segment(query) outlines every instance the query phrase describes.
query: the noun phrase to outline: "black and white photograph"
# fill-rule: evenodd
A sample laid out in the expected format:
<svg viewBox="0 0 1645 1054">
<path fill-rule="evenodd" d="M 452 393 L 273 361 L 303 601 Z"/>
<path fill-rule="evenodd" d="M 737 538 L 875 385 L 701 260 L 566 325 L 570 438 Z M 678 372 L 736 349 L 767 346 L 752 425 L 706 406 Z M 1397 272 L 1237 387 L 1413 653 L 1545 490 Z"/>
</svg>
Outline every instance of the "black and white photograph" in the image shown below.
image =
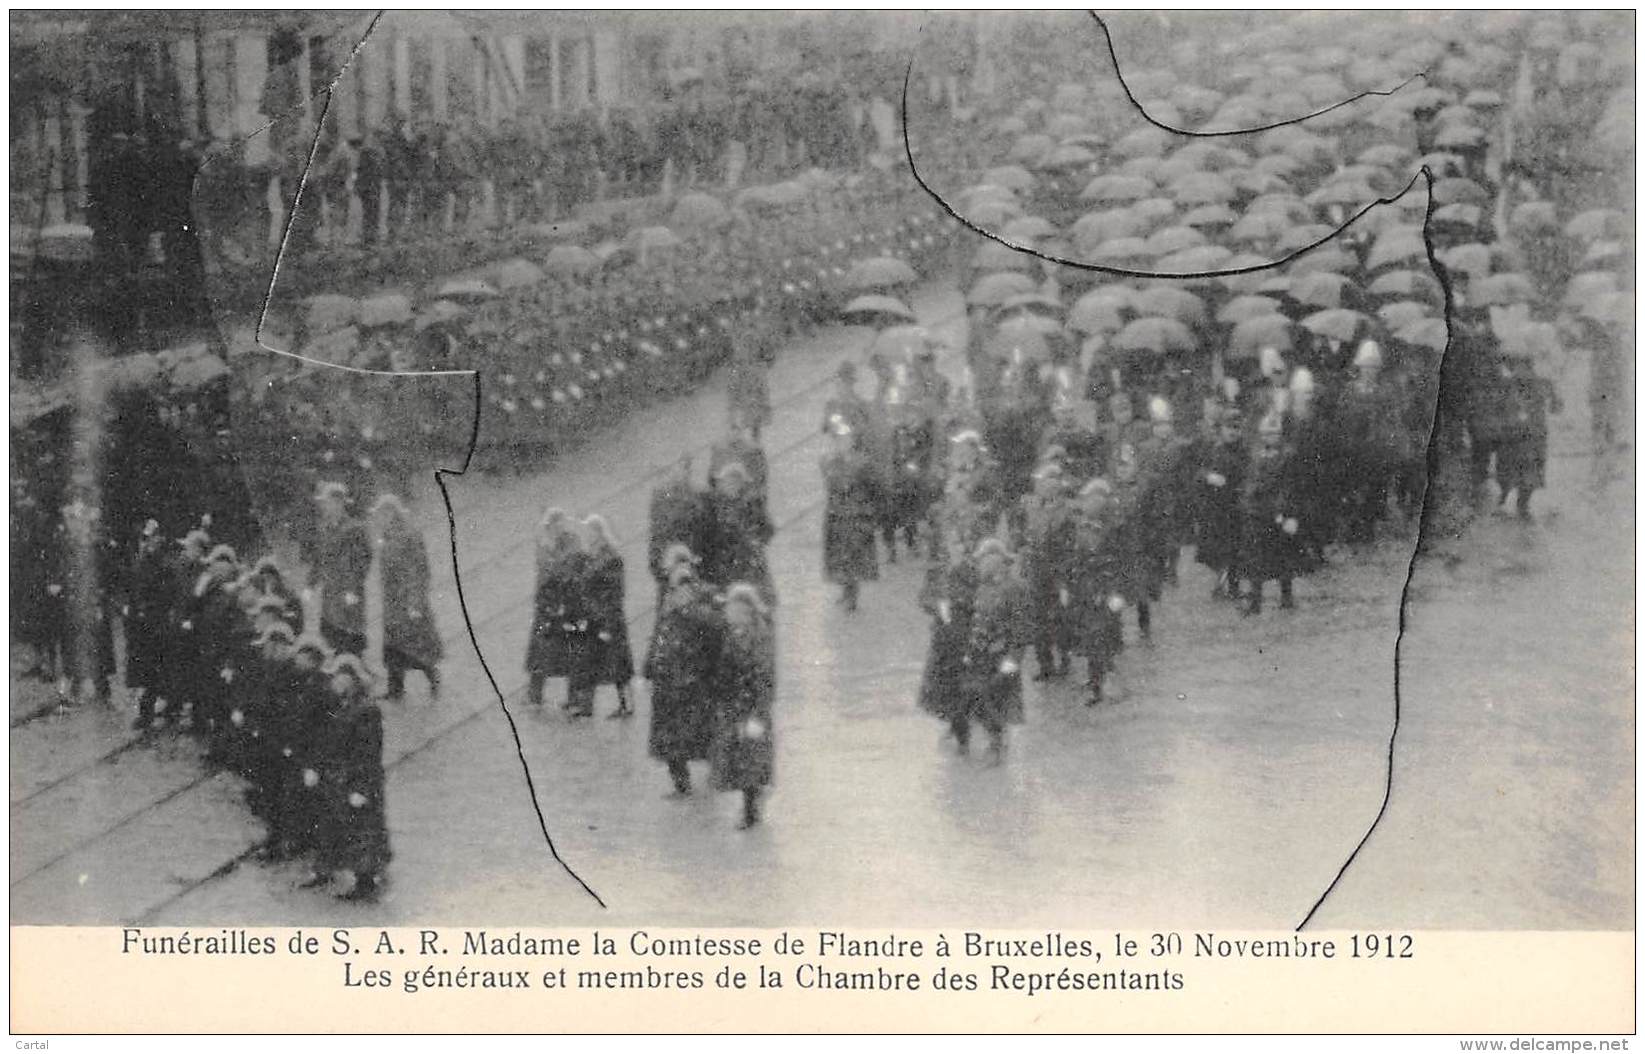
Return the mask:
<svg viewBox="0 0 1645 1054">
<path fill-rule="evenodd" d="M 1593 932 L 1635 930 L 1635 14 L 1631 11 L 416 11 L 12 10 L 10 17 L 10 921 L 13 926 L 188 927 L 899 927 Z"/>
</svg>

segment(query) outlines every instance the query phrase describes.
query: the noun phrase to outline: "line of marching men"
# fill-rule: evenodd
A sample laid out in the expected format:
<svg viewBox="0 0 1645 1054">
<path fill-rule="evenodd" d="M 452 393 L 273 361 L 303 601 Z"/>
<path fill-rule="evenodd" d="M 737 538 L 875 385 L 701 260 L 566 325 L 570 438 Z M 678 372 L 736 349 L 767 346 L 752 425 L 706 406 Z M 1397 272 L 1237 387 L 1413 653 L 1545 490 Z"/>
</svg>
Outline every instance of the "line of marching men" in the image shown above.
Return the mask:
<svg viewBox="0 0 1645 1054">
<path fill-rule="evenodd" d="M 318 594 L 319 627 L 305 626 L 304 596 L 294 592 L 273 556 L 245 565 L 231 546 L 214 543 L 204 526 L 172 542 L 155 519 L 146 522 L 119 602 L 100 585 L 77 591 L 73 581 L 109 583 L 108 568 L 87 565 L 111 552 L 88 526 L 73 540 L 63 566 L 83 569 L 70 577 L 71 616 L 80 626 L 72 670 L 91 672 L 98 696 L 106 700 L 113 673 L 113 623 L 117 612 L 125 641 L 125 681 L 139 712 L 133 726 L 148 736 L 167 724 L 203 742 L 207 765 L 245 778 L 248 804 L 268 828 L 258 855 L 267 860 L 306 859 L 314 870 L 305 886 L 333 885 L 348 900 L 374 897 L 391 856 L 385 819 L 382 715 L 373 698 L 374 678 L 365 661 L 365 582 L 375 553 L 384 590 L 384 655 L 390 699 L 402 697 L 407 670 L 422 670 L 437 696 L 441 647 L 429 608 L 427 549 L 399 499 L 385 494 L 371 508 L 376 543 L 366 522 L 349 514 L 349 494 L 341 484 L 328 483 L 315 494 L 320 513 L 309 550 L 309 590 Z"/>
<path fill-rule="evenodd" d="M 1173 402 L 1163 395 L 1121 388 L 1096 405 L 1076 399 L 1068 369 L 1045 364 L 994 378 L 980 398 L 964 385 L 954 392 L 924 352 L 880 374 L 881 385 L 871 400 L 855 392 L 855 367 L 843 367 L 822 423 L 833 444 L 826 460 L 825 571 L 854 609 L 861 581 L 877 578 L 878 539 L 894 560 L 899 533 L 912 550 L 917 534 L 927 534 L 932 560 L 920 600 L 933 622 L 919 704 L 949 724 L 962 753 L 968 750 L 974 723 L 986 729 L 992 760 L 1000 757 L 1006 727 L 1022 717 L 1022 670 L 1031 648 L 1041 681 L 1068 676 L 1074 657 L 1085 658 L 1089 704 L 1096 704 L 1124 646 L 1127 611 L 1144 638 L 1151 634 L 1153 608 L 1176 577 L 1180 548 L 1193 543 L 1196 560 L 1217 574 L 1213 597 L 1239 602 L 1247 615 L 1262 611 L 1266 582 L 1277 582 L 1281 607 L 1294 606 L 1293 580 L 1322 566 L 1329 544 L 1370 542 L 1393 497 L 1408 520 L 1420 511 L 1426 423 L 1401 412 L 1409 394 L 1382 372 L 1381 348 L 1367 340 L 1345 376 L 1320 385 L 1306 368 L 1289 368 L 1276 349 L 1263 350 L 1264 378 L 1243 392 L 1237 383 L 1204 386 L 1200 424 L 1179 434 Z"/>
<path fill-rule="evenodd" d="M 657 617 L 641 671 L 651 685 L 649 751 L 667 767 L 675 799 L 692 794 L 691 761 L 710 761 L 713 787 L 742 792 L 744 829 L 759 822 L 761 794 L 772 780 L 773 738 L 770 713 L 775 687 L 775 649 L 771 614 L 776 602 L 766 550 L 774 532 L 766 509 L 767 464 L 754 430 L 735 414 L 730 435 L 712 449 L 705 486 L 697 485 L 689 455 L 673 465 L 651 496 L 648 564 L 657 589 Z M 636 672 L 624 608 L 624 564 L 607 523 L 595 514 L 579 522 L 558 508 L 547 510 L 538 529 L 535 598 L 527 648 L 528 700 L 540 706 L 548 679 L 566 679 L 565 711 L 573 719 L 591 717 L 596 689 L 613 685 L 619 700 L 613 719 L 631 715 L 630 684 Z"/>
</svg>

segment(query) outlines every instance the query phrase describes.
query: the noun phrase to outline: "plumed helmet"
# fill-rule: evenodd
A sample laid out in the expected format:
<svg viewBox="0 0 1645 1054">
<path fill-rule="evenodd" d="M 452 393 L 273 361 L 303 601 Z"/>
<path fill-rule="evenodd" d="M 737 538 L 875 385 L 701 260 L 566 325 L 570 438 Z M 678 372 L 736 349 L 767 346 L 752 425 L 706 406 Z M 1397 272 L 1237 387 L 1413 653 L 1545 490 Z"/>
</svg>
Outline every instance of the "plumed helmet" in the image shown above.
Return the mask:
<svg viewBox="0 0 1645 1054">
<path fill-rule="evenodd" d="M 1377 342 L 1370 340 L 1366 340 L 1359 345 L 1353 360 L 1353 366 L 1360 368 L 1371 368 L 1380 367 L 1383 363 L 1382 350 Z"/>
<path fill-rule="evenodd" d="M 284 622 L 276 622 L 266 626 L 257 637 L 254 643 L 258 646 L 264 646 L 274 643 L 289 645 L 294 644 L 296 639 L 292 627 Z"/>
<path fill-rule="evenodd" d="M 1009 550 L 1003 541 L 996 537 L 989 537 L 982 540 L 978 545 L 973 556 L 978 560 L 991 555 L 1003 557 L 1009 557 Z"/>
<path fill-rule="evenodd" d="M 1315 381 L 1312 372 L 1305 367 L 1299 367 L 1292 372 L 1289 384 L 1291 391 L 1298 394 L 1311 394 L 1315 389 Z"/>
<path fill-rule="evenodd" d="M 679 565 L 695 566 L 698 557 L 685 544 L 676 542 L 669 545 L 665 550 L 660 564 L 666 571 L 670 571 Z"/>
<path fill-rule="evenodd" d="M 331 660 L 325 664 L 324 672 L 329 675 L 347 674 L 353 677 L 362 685 L 370 684 L 370 675 L 361 659 L 351 653 L 340 653 L 333 656 Z"/>
<path fill-rule="evenodd" d="M 728 606 L 734 603 L 741 603 L 746 605 L 752 610 L 761 615 L 765 615 L 769 611 L 756 586 L 746 582 L 735 582 L 727 590 L 723 599 L 723 605 Z"/>
</svg>

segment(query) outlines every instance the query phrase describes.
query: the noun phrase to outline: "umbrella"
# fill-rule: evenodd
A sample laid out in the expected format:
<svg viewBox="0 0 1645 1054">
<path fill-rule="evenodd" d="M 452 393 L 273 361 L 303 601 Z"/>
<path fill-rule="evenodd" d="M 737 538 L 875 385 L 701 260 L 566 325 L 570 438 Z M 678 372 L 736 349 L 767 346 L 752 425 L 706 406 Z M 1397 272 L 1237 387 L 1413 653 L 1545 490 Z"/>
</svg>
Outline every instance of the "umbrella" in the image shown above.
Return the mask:
<svg viewBox="0 0 1645 1054">
<path fill-rule="evenodd" d="M 341 329 L 351 324 L 354 320 L 358 305 L 353 298 L 336 294 L 321 294 L 307 298 L 302 302 L 305 313 L 307 329 L 310 334 L 319 334 Z"/>
<path fill-rule="evenodd" d="M 881 330 L 876 336 L 870 348 L 870 354 L 878 353 L 890 361 L 910 360 L 929 348 L 930 333 L 923 327 L 915 325 L 897 325 Z"/>
<path fill-rule="evenodd" d="M 1305 224 L 1290 227 L 1275 240 L 1276 248 L 1284 252 L 1294 252 L 1322 242 L 1334 233 L 1335 228 L 1322 224 Z"/>
<path fill-rule="evenodd" d="M 1089 136 L 1090 121 L 1083 115 L 1066 112 L 1061 112 L 1054 115 L 1046 122 L 1045 129 L 1047 134 L 1056 137 L 1065 145 L 1073 138 Z M 1081 104 L 1076 101 L 1069 104 L 1076 107 Z"/>
<path fill-rule="evenodd" d="M 1362 328 L 1371 320 L 1361 312 L 1340 308 L 1334 308 L 1317 312 L 1304 317 L 1300 323 L 1310 331 L 1318 335 L 1346 342 L 1356 339 Z"/>
<path fill-rule="evenodd" d="M 499 290 L 506 290 L 530 286 L 542 282 L 546 276 L 545 270 L 525 258 L 513 258 L 489 265 L 485 271 L 486 278 Z"/>
<path fill-rule="evenodd" d="M 677 247 L 682 244 L 682 240 L 667 227 L 659 226 L 653 226 L 638 229 L 631 234 L 625 243 L 630 247 L 640 252 Z"/>
<path fill-rule="evenodd" d="M 1022 135 L 1013 145 L 1009 154 L 1011 160 L 1033 164 L 1039 162 L 1055 148 L 1055 141 L 1051 136 L 1041 133 Z"/>
<path fill-rule="evenodd" d="M 1011 221 L 1000 234 L 1006 239 L 1017 242 L 1027 242 L 1051 236 L 1056 233 L 1057 228 L 1046 219 L 1036 216 L 1023 216 Z"/>
<path fill-rule="evenodd" d="M 965 209 L 965 216 L 975 225 L 983 227 L 992 227 L 1002 225 L 1011 217 L 1021 212 L 1020 205 L 989 199 Z"/>
<path fill-rule="evenodd" d="M 1070 234 L 1074 241 L 1081 243 L 1097 244 L 1112 239 L 1136 235 L 1148 226 L 1147 220 L 1139 214 L 1123 208 L 1085 214 L 1070 227 Z"/>
<path fill-rule="evenodd" d="M 1460 124 L 1452 124 L 1439 129 L 1434 138 L 1434 145 L 1449 149 L 1474 147 L 1482 143 L 1485 138 L 1484 132 L 1475 126 Z"/>
<path fill-rule="evenodd" d="M 1394 228 L 1385 231 L 1373 245 L 1367 258 L 1366 265 L 1369 270 L 1377 270 L 1394 264 L 1407 264 L 1427 258 L 1427 245 L 1421 231 L 1408 228 Z"/>
<path fill-rule="evenodd" d="M 1200 298 L 1175 284 L 1155 284 L 1132 295 L 1132 305 L 1137 315 L 1168 318 L 1187 323 L 1198 323 L 1205 318 L 1205 307 Z"/>
<path fill-rule="evenodd" d="M 360 326 L 367 327 L 401 324 L 412 322 L 414 318 L 410 298 L 403 293 L 383 293 L 364 299 L 359 302 L 356 318 Z"/>
<path fill-rule="evenodd" d="M 1207 244 L 1206 236 L 1191 227 L 1177 226 L 1161 229 L 1147 238 L 1146 243 L 1149 250 L 1153 255 L 1163 255 Z"/>
<path fill-rule="evenodd" d="M 1391 330 L 1398 330 L 1413 322 L 1433 317 L 1433 305 L 1411 300 L 1402 300 L 1387 304 L 1377 309 L 1376 314 L 1386 327 Z"/>
<path fill-rule="evenodd" d="M 1173 197 L 1186 204 L 1226 203 L 1238 196 L 1238 191 L 1228 179 L 1218 174 L 1209 172 L 1197 172 L 1180 177 L 1172 182 L 1169 189 Z"/>
<path fill-rule="evenodd" d="M 602 262 L 598 256 L 586 249 L 572 245 L 560 245 L 553 248 L 545 257 L 545 266 L 551 273 L 570 275 L 582 275 L 598 270 Z"/>
<path fill-rule="evenodd" d="M 1194 350 L 1197 345 L 1189 328 L 1181 322 L 1171 318 L 1149 317 L 1131 322 L 1115 336 L 1112 346 L 1117 350 L 1158 354 L 1174 351 L 1186 352 Z"/>
<path fill-rule="evenodd" d="M 1193 209 L 1180 218 L 1179 224 L 1186 227 L 1214 227 L 1234 224 L 1239 217 L 1224 204 L 1207 204 Z"/>
<path fill-rule="evenodd" d="M 1417 163 L 1419 167 L 1426 167 L 1430 170 L 1437 180 L 1450 175 L 1458 175 L 1466 169 L 1462 158 L 1458 155 L 1450 152 L 1437 151 L 1424 155 L 1419 158 Z"/>
<path fill-rule="evenodd" d="M 906 263 L 893 257 L 877 257 L 856 262 L 844 277 L 844 287 L 850 291 L 892 289 L 912 284 L 918 280 L 918 274 Z"/>
<path fill-rule="evenodd" d="M 1257 159 L 1251 166 L 1252 172 L 1285 180 L 1297 173 L 1303 166 L 1301 161 L 1287 154 L 1269 154 Z"/>
<path fill-rule="evenodd" d="M 1490 273 L 1492 266 L 1491 253 L 1487 246 L 1477 243 L 1471 243 L 1438 251 L 1437 255 L 1443 265 L 1450 269 L 1466 272 L 1473 278 L 1481 277 Z"/>
<path fill-rule="evenodd" d="M 1402 165 L 1408 156 L 1408 151 L 1402 146 L 1392 143 L 1382 143 L 1371 147 L 1361 153 L 1356 159 L 1361 164 L 1374 165 L 1391 168 Z"/>
<path fill-rule="evenodd" d="M 1016 165 L 1007 165 L 989 169 L 984 176 L 985 182 L 992 183 L 1016 191 L 1023 191 L 1032 188 L 1035 179 L 1026 169 Z"/>
<path fill-rule="evenodd" d="M 1097 295 L 1104 291 L 1100 289 L 1082 297 L 1069 312 L 1067 323 L 1068 328 L 1084 334 L 1109 334 L 1117 332 L 1126 324 L 1125 314 L 1128 306 L 1111 298 L 1102 298 Z"/>
<path fill-rule="evenodd" d="M 1568 236 L 1584 241 L 1595 241 L 1622 233 L 1624 229 L 1623 218 L 1616 210 L 1602 208 L 1584 211 L 1568 222 L 1564 230 Z"/>
<path fill-rule="evenodd" d="M 1635 315 L 1634 297 L 1631 291 L 1622 290 L 1600 295 L 1584 303 L 1579 314 L 1606 324 L 1621 326 L 1632 325 Z"/>
<path fill-rule="evenodd" d="M 881 320 L 916 321 L 917 317 L 911 308 L 895 298 L 882 295 L 867 295 L 858 297 L 847 304 L 841 311 L 842 318 L 853 321 L 875 324 L 879 324 Z"/>
<path fill-rule="evenodd" d="M 1311 205 L 1318 206 L 1337 204 L 1358 206 L 1367 204 L 1377 199 L 1379 193 L 1364 182 L 1350 179 L 1331 183 L 1308 195 L 1305 200 Z"/>
<path fill-rule="evenodd" d="M 1322 308 L 1340 308 L 1344 291 L 1353 287 L 1352 280 L 1342 275 L 1326 271 L 1292 276 L 1288 291 L 1292 298 L 1302 304 Z"/>
<path fill-rule="evenodd" d="M 1579 262 L 1579 266 L 1608 265 L 1620 265 L 1629 261 L 1630 255 L 1625 245 L 1617 241 L 1596 242 L 1584 253 Z"/>
<path fill-rule="evenodd" d="M 1080 194 L 1081 200 L 1105 202 L 1122 202 L 1135 201 L 1152 196 L 1155 191 L 1153 181 L 1145 177 L 1111 174 L 1097 177 L 1089 182 Z"/>
<path fill-rule="evenodd" d="M 1089 164 L 1097 160 L 1097 156 L 1085 147 L 1075 144 L 1065 144 L 1056 147 L 1039 162 L 1043 168 L 1068 168 Z"/>
<path fill-rule="evenodd" d="M 977 271 L 997 271 L 1001 270 L 1026 271 L 1032 267 L 1033 258 L 992 240 L 983 242 L 972 256 L 971 265 Z"/>
<path fill-rule="evenodd" d="M 1225 262 L 1233 255 L 1231 251 L 1217 245 L 1201 245 L 1180 250 L 1162 257 L 1154 264 L 1154 269 L 1162 273 L 1182 275 L 1220 270 Z"/>
<path fill-rule="evenodd" d="M 1534 290 L 1529 280 L 1521 273 L 1501 273 L 1478 279 L 1472 283 L 1469 289 L 1469 300 L 1476 305 L 1509 305 L 1519 303 L 1528 303 L 1536 298 Z"/>
<path fill-rule="evenodd" d="M 1281 314 L 1249 318 L 1236 324 L 1230 335 L 1227 348 L 1227 356 L 1234 358 L 1253 358 L 1263 346 L 1273 347 L 1283 352 L 1293 348 L 1292 328 L 1290 320 Z"/>
<path fill-rule="evenodd" d="M 1249 166 L 1252 162 L 1252 158 L 1240 151 L 1228 146 L 1199 140 L 1184 146 L 1171 155 L 1171 160 L 1192 164 L 1199 168 L 1212 171 L 1220 171 L 1232 168 Z"/>
<path fill-rule="evenodd" d="M 1490 203 L 1490 195 L 1477 183 L 1466 178 L 1452 177 L 1435 181 L 1433 192 L 1433 200 L 1438 205 L 1464 203 L 1484 206 Z"/>
<path fill-rule="evenodd" d="M 1288 265 L 1292 274 L 1300 274 L 1318 271 L 1327 271 L 1341 273 L 1353 272 L 1359 270 L 1359 261 L 1354 255 L 1337 243 L 1328 242 L 1318 248 L 1311 250 Z"/>
<path fill-rule="evenodd" d="M 1278 215 L 1299 223 L 1311 222 L 1313 215 L 1312 211 L 1300 197 L 1288 192 L 1275 192 L 1261 195 L 1250 202 L 1246 209 L 1247 216 L 1260 214 L 1269 215 Z"/>
<path fill-rule="evenodd" d="M 1101 244 L 1088 254 L 1092 262 L 1118 265 L 1151 259 L 1153 255 L 1146 242 L 1139 238 L 1129 237 L 1110 240 Z"/>
<path fill-rule="evenodd" d="M 1013 272 L 997 272 L 979 278 L 966 297 L 967 304 L 977 306 L 998 306 L 1014 295 L 1035 291 L 1037 287 L 1034 281 L 1026 275 Z M 914 317 L 910 311 L 909 318 Z"/>
<path fill-rule="evenodd" d="M 1026 311 L 1033 309 L 1042 309 L 1053 315 L 1061 314 L 1062 304 L 1054 297 L 1039 291 L 1012 294 L 996 308 L 1000 313 L 1020 309 Z"/>
<path fill-rule="evenodd" d="M 1227 302 L 1216 314 L 1217 321 L 1226 324 L 1235 324 L 1249 319 L 1281 313 L 1281 304 L 1275 299 L 1259 295 L 1243 295 Z"/>
<path fill-rule="evenodd" d="M 1515 231 L 1522 233 L 1533 233 L 1557 230 L 1559 226 L 1555 206 L 1549 201 L 1528 201 L 1517 206 L 1511 214 L 1510 225 Z"/>
<path fill-rule="evenodd" d="M 448 300 L 436 300 L 419 312 L 413 328 L 420 332 L 430 327 L 453 322 L 466 317 L 467 313 L 464 307 L 456 302 Z"/>
<path fill-rule="evenodd" d="M 1050 358 L 1050 347 L 1047 339 L 1048 333 L 1028 319 L 1013 319 L 1003 323 L 986 341 L 984 351 L 992 357 L 1018 363 L 1028 360 L 1043 361 Z"/>
<path fill-rule="evenodd" d="M 1571 278 L 1567 285 L 1563 301 L 1568 305 L 1575 305 L 1616 291 L 1617 287 L 1616 275 L 1607 271 L 1597 271 L 1578 274 Z"/>
<path fill-rule="evenodd" d="M 1115 155 L 1122 157 L 1159 157 L 1170 143 L 1170 135 L 1163 130 L 1150 126 L 1133 130 L 1114 143 L 1112 150 Z"/>
<path fill-rule="evenodd" d="M 1458 225 L 1472 229 L 1478 228 L 1484 213 L 1479 206 L 1465 203 L 1456 203 L 1443 206 L 1435 210 L 1433 217 L 1437 223 L 1445 223 Z"/>
<path fill-rule="evenodd" d="M 1413 322 L 1395 332 L 1395 339 L 1409 345 L 1426 348 L 1435 352 L 1443 352 L 1448 342 L 1449 332 L 1447 322 L 1443 319 L 1430 318 Z"/>
<path fill-rule="evenodd" d="M 670 215 L 670 222 L 673 226 L 692 229 L 714 229 L 728 224 L 733 217 L 724 204 L 711 195 L 701 192 L 691 192 L 681 196 Z"/>
<path fill-rule="evenodd" d="M 1130 211 L 1141 217 L 1150 224 L 1162 222 L 1176 213 L 1176 205 L 1168 199 L 1156 197 L 1142 200 L 1130 206 Z"/>
<path fill-rule="evenodd" d="M 1277 238 L 1293 226 L 1294 220 L 1279 212 L 1256 212 L 1245 215 L 1228 230 L 1228 237 L 1235 241 L 1253 244 L 1264 243 Z"/>
<path fill-rule="evenodd" d="M 465 279 L 450 279 L 440 285 L 436 295 L 441 298 L 464 300 L 476 300 L 493 299 L 501 295 L 494 286 L 480 278 L 467 278 Z"/>
</svg>

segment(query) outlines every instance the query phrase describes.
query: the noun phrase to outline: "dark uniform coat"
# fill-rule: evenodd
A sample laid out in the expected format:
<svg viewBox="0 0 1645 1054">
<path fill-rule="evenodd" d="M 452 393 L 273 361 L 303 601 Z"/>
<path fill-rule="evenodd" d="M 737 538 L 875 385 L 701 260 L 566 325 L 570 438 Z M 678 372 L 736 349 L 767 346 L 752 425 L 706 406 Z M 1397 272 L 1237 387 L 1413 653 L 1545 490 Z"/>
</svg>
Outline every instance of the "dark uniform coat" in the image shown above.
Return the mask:
<svg viewBox="0 0 1645 1054">
<path fill-rule="evenodd" d="M 990 729 L 1023 721 L 1022 654 L 1031 637 L 1027 588 L 1015 568 L 1009 566 L 993 579 L 979 575 L 975 592 L 970 635 L 964 654 L 970 714 Z M 1008 661 L 1015 667 L 1008 671 L 1000 669 Z"/>
<path fill-rule="evenodd" d="M 830 582 L 843 584 L 878 578 L 875 532 L 878 515 L 878 482 L 874 471 L 863 454 L 852 451 L 830 455 L 821 462 L 826 490 L 823 539 L 825 575 Z"/>
<path fill-rule="evenodd" d="M 920 605 L 932 616 L 932 629 L 920 689 L 919 704 L 922 709 L 947 722 L 968 711 L 969 701 L 965 676 L 967 652 L 971 636 L 977 578 L 976 569 L 968 558 L 955 563 L 934 566 L 928 571 Z M 946 602 L 948 616 L 943 618 L 943 606 Z"/>
<path fill-rule="evenodd" d="M 621 556 L 614 551 L 589 559 L 584 568 L 583 593 L 590 632 L 592 636 L 590 662 L 593 683 L 624 686 L 634 678 L 635 671 L 625 609 L 625 568 Z"/>
<path fill-rule="evenodd" d="M 690 580 L 671 589 L 658 616 L 643 672 L 651 684 L 651 719 L 648 744 L 652 755 L 666 761 L 707 759 L 712 735 L 716 666 L 722 651 L 723 618 L 711 586 Z"/>
<path fill-rule="evenodd" d="M 757 588 L 768 607 L 775 605 L 776 597 L 765 550 L 774 532 L 761 501 L 751 489 L 735 497 L 725 493 L 710 492 L 707 504 L 709 513 L 707 539 L 699 573 L 704 580 L 723 589 L 736 582 L 747 582 Z"/>
<path fill-rule="evenodd" d="M 421 534 L 408 526 L 401 526 L 384 533 L 379 557 L 383 597 L 384 652 L 396 658 L 398 664 L 411 668 L 434 668 L 443 656 L 442 643 L 434 623 L 429 596 L 430 569 L 426 546 Z"/>
<path fill-rule="evenodd" d="M 1240 498 L 1250 455 L 1244 442 L 1237 438 L 1230 442 L 1219 442 L 1211 448 L 1197 472 L 1196 561 L 1218 572 L 1227 571 L 1235 566 L 1240 546 Z"/>
<path fill-rule="evenodd" d="M 775 688 L 775 653 L 770 626 L 762 618 L 749 634 L 726 629 L 715 669 L 713 728 L 711 755 L 713 785 L 719 790 L 746 790 L 770 785 L 773 777 L 774 743 L 772 712 Z"/>
<path fill-rule="evenodd" d="M 338 636 L 333 645 L 342 650 L 364 640 L 365 633 L 365 583 L 372 557 L 372 548 L 366 528 L 356 519 L 348 518 L 333 526 L 320 528 L 312 572 L 312 581 L 322 590 L 321 619 L 323 632 Z"/>
<path fill-rule="evenodd" d="M 341 707 L 329 717 L 320 754 L 322 824 L 318 855 L 321 865 L 330 870 L 351 870 L 358 876 L 377 876 L 391 860 L 384 802 L 383 736 L 381 711 L 373 701 L 360 697 L 332 703 Z"/>
<path fill-rule="evenodd" d="M 1313 561 L 1303 548 L 1301 523 L 1296 506 L 1286 486 L 1289 456 L 1281 451 L 1259 450 L 1253 458 L 1241 495 L 1241 546 L 1238 564 L 1241 576 L 1253 582 L 1295 577 L 1314 569 Z M 1284 521 L 1289 518 L 1299 520 L 1297 533 L 1285 533 Z"/>
<path fill-rule="evenodd" d="M 528 672 L 546 677 L 569 677 L 572 672 L 572 643 L 569 632 L 582 608 L 580 570 L 574 554 L 554 554 L 539 544 L 534 610 L 525 666 Z"/>
</svg>

